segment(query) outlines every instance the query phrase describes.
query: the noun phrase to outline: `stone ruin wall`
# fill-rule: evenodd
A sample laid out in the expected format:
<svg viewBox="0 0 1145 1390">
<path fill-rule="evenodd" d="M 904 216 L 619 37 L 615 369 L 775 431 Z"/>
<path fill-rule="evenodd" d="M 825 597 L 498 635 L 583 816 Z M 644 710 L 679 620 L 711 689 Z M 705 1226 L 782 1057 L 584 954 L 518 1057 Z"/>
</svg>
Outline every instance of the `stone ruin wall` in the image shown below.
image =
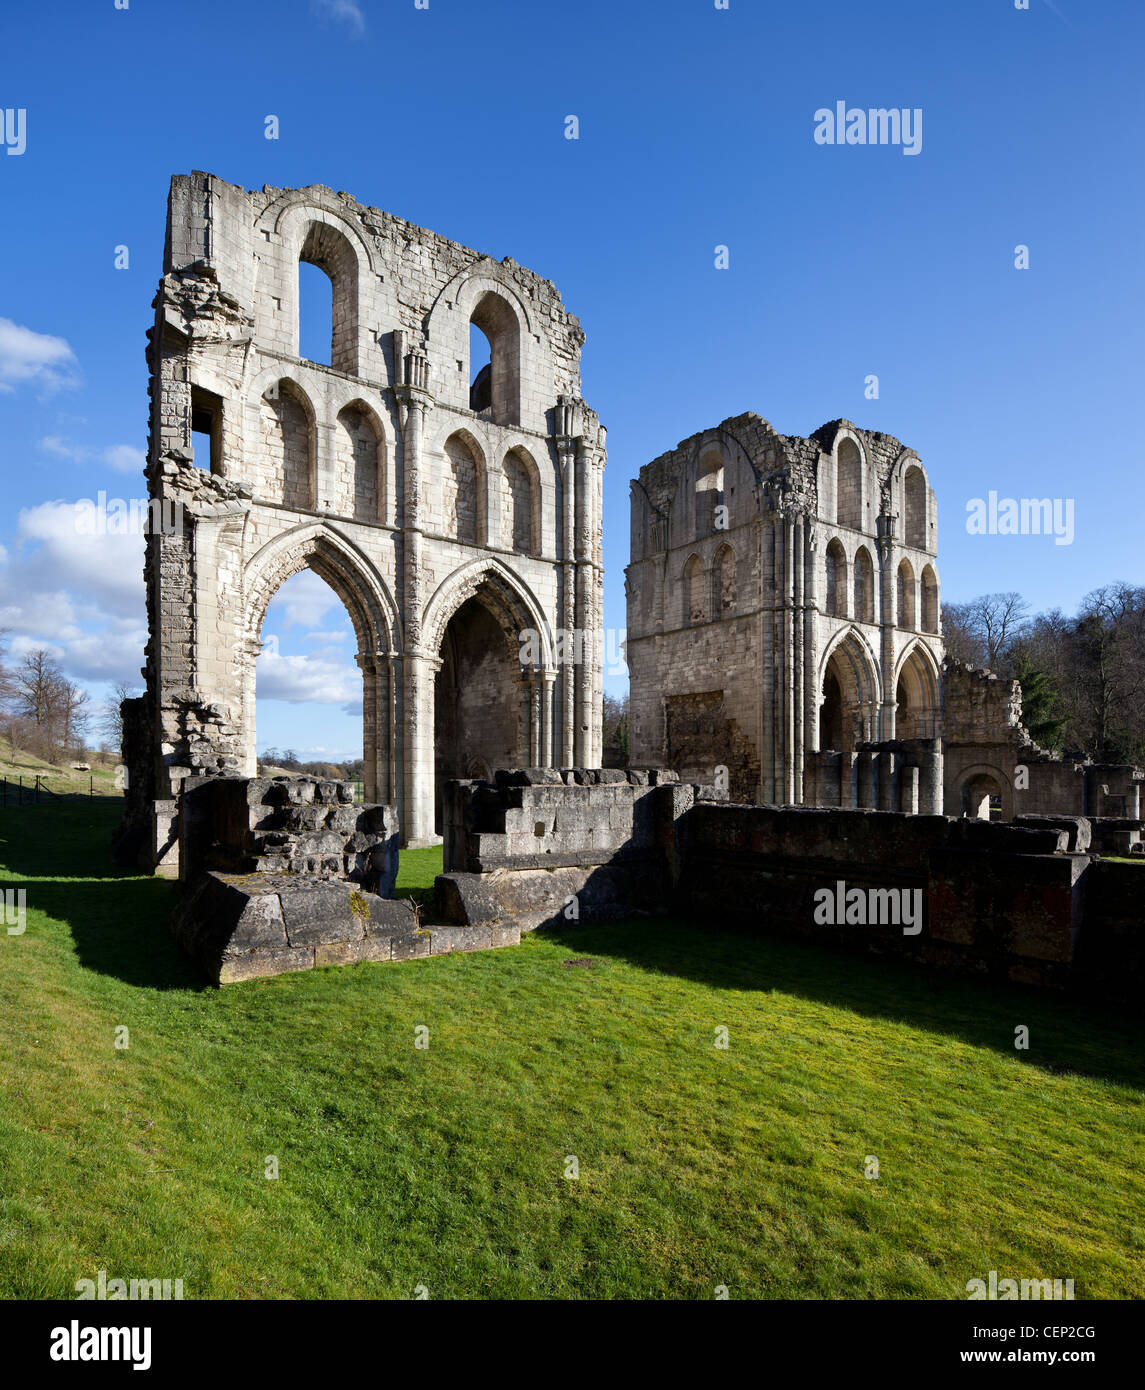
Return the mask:
<svg viewBox="0 0 1145 1390">
<path fill-rule="evenodd" d="M 579 354 L 585 336 L 551 282 L 507 258 L 501 262 L 328 188 L 246 190 L 201 172 L 172 179 L 164 266 L 149 343 L 151 419 L 147 469 L 150 494 L 180 520 L 173 532 L 149 535 L 146 564 L 149 623 L 143 725 L 152 730 L 149 755 L 132 750 L 131 776 L 150 793 L 150 821 L 131 825 L 148 861 L 173 872 L 178 849 L 172 815 L 181 779 L 206 773 L 254 775 L 254 673 L 262 615 L 280 583 L 309 565 L 344 601 L 356 631 L 364 686 L 365 781 L 370 798 L 397 805 L 409 843 L 434 838 L 434 682 L 448 625 L 460 606 L 476 597 L 494 617 L 505 649 L 516 651 L 521 631 L 540 632 L 540 654 L 499 697 L 512 707 L 516 759 L 599 761 L 601 673 L 597 660 L 560 667 L 552 635 L 560 628 L 598 631 L 602 612 L 601 507 L 604 431 L 580 395 Z M 299 260 L 321 265 L 333 283 L 332 366 L 298 356 Z M 469 322 L 490 337 L 493 367 L 484 396 L 470 396 Z M 195 432 L 210 456 L 194 457 Z"/>
<path fill-rule="evenodd" d="M 708 779 L 722 766 L 734 800 L 807 802 L 819 794 L 820 711 L 825 673 L 837 659 L 845 673 L 845 744 L 833 751 L 849 754 L 869 743 L 936 736 L 939 715 L 938 673 L 943 653 L 939 634 L 935 500 L 917 455 L 891 436 L 861 430 L 847 421 L 833 421 L 808 438 L 783 436 L 750 411 L 690 438 L 642 468 L 632 486 L 630 560 L 626 575 L 632 760 L 672 766 L 683 777 Z M 897 682 L 906 672 L 909 706 L 896 710 Z M 716 498 L 726 510 L 726 528 L 713 525 L 709 514 Z M 838 557 L 834 587 L 828 596 L 828 554 Z M 904 563 L 911 577 L 899 590 L 898 574 Z M 895 732 L 896 715 L 907 727 Z"/>
<path fill-rule="evenodd" d="M 444 914 L 457 923 L 518 922 L 525 929 L 573 930 L 577 923 L 650 915 L 687 917 L 696 923 L 695 950 L 704 953 L 704 924 L 791 936 L 820 945 L 890 956 L 939 970 L 1048 988 L 1082 990 L 1139 1002 L 1145 983 L 1145 941 L 1134 899 L 1139 895 L 1140 866 L 1103 858 L 1120 823 L 1066 816 L 1030 816 L 1009 824 L 872 810 L 720 804 L 713 788 L 680 784 L 670 771 L 636 771 L 617 781 L 609 771 L 499 771 L 495 784 L 452 783 L 445 869 L 437 889 Z M 815 893 L 842 880 L 848 888 L 920 890 L 924 909 L 921 933 L 905 936 L 899 926 L 816 925 Z"/>
</svg>

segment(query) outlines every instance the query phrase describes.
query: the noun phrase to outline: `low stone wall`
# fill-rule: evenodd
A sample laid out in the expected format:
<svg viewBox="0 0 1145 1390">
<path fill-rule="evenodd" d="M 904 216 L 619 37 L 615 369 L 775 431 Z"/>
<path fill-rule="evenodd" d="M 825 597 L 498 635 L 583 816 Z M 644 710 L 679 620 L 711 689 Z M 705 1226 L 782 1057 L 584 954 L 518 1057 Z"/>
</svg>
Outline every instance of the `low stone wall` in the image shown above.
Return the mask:
<svg viewBox="0 0 1145 1390">
<path fill-rule="evenodd" d="M 1043 985 L 1064 985 L 1068 977 L 1079 915 L 1078 884 L 1089 858 L 1068 852 L 1069 830 L 870 811 L 845 811 L 798 807 L 727 807 L 699 803 L 684 819 L 680 832 L 684 847 L 680 894 L 691 915 L 880 954 L 891 954 L 942 968 Z M 902 905 L 917 910 L 918 921 L 906 923 Z"/>
<path fill-rule="evenodd" d="M 474 924 L 513 920 L 525 929 L 653 913 L 686 915 L 701 925 L 733 924 L 754 931 L 782 933 L 829 946 L 895 956 L 937 968 L 1043 987 L 1099 987 L 1116 977 L 1118 993 L 1131 995 L 1145 985 L 1145 877 L 1145 865 L 1116 865 L 1095 857 L 1090 842 L 1106 833 L 1081 816 L 1033 816 L 1011 823 L 872 810 L 718 804 L 663 773 L 616 777 L 527 770 L 497 774 L 497 784 L 452 783 L 447 795 L 446 873 L 438 880 L 439 909 L 451 921 Z"/>
<path fill-rule="evenodd" d="M 469 923 L 514 919 L 526 930 L 570 920 L 599 920 L 665 910 L 674 873 L 675 824 L 697 789 L 677 783 L 673 772 L 653 771 L 523 769 L 497 772 L 495 785 L 471 781 L 450 782 L 445 790 L 444 874 L 436 881 L 439 912 L 449 921 Z"/>
</svg>

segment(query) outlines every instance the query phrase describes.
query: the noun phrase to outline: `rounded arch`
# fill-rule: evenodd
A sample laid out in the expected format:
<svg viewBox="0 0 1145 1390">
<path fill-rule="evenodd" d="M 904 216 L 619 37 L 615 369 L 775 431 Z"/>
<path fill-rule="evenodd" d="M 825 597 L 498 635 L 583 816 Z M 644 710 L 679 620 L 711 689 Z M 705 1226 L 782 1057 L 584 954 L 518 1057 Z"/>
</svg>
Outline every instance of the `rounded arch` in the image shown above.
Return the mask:
<svg viewBox="0 0 1145 1390">
<path fill-rule="evenodd" d="M 522 634 L 531 633 L 537 637 L 532 651 L 540 659 L 529 664 L 543 672 L 556 672 L 553 637 L 541 605 L 525 580 L 494 558 L 483 558 L 462 566 L 442 581 L 426 606 L 422 624 L 424 649 L 434 653 L 439 651 L 448 625 L 455 612 L 469 599 L 479 596 L 501 624 L 502 628 L 522 654 L 526 655 L 526 644 L 521 642 Z"/>
<path fill-rule="evenodd" d="M 475 303 L 483 292 L 491 291 L 505 299 L 515 309 L 519 322 L 530 335 L 537 331 L 532 314 L 513 283 L 502 275 L 500 264 L 487 256 L 457 272 L 438 294 L 427 320 L 427 337 L 441 336 L 441 316 L 455 306 L 467 319 L 471 317 Z"/>
<path fill-rule="evenodd" d="M 866 467 L 864 450 L 858 438 L 848 430 L 837 436 L 835 446 L 836 474 L 837 524 L 856 530 L 864 530 L 866 493 L 865 478 Z"/>
<path fill-rule="evenodd" d="M 506 451 L 503 461 L 504 500 L 503 539 L 507 547 L 518 553 L 536 556 L 541 553 L 541 489 L 540 472 L 533 454 L 523 445 L 517 444 Z"/>
<path fill-rule="evenodd" d="M 441 494 L 441 516 L 445 534 L 453 539 L 481 546 L 487 544 L 488 498 L 487 454 L 475 435 L 466 428 L 453 430 L 442 445 Z"/>
<path fill-rule="evenodd" d="M 361 371 L 360 312 L 361 286 L 372 283 L 375 269 L 372 247 L 352 219 L 347 218 L 336 195 L 319 185 L 287 191 L 269 205 L 256 224 L 256 230 L 279 239 L 289 263 L 285 267 L 277 257 L 265 263 L 266 274 L 273 280 L 264 284 L 261 266 L 255 286 L 264 295 L 287 296 L 273 315 L 290 333 L 295 355 L 300 357 L 299 330 L 300 293 L 298 267 L 300 262 L 317 265 L 332 282 L 331 368 L 353 376 Z M 285 271 L 285 285 L 277 275 Z"/>
<path fill-rule="evenodd" d="M 714 534 L 720 527 L 717 509 L 725 506 L 725 459 L 723 450 L 716 441 L 712 441 L 700 449 L 695 466 L 695 476 L 692 491 L 693 525 L 693 537 L 699 539 Z"/>
<path fill-rule="evenodd" d="M 289 375 L 273 376 L 257 397 L 259 424 L 256 461 L 253 471 L 256 494 L 260 490 L 265 499 L 303 510 L 315 510 L 317 494 L 317 413 L 309 394 L 295 378 Z"/>
<path fill-rule="evenodd" d="M 1013 789 L 1009 778 L 1000 767 L 983 762 L 960 770 L 955 786 L 955 795 L 958 815 L 976 819 L 1009 820 L 1013 818 Z"/>
<path fill-rule="evenodd" d="M 734 616 L 737 605 L 737 562 L 736 553 L 730 543 L 725 542 L 717 550 L 713 566 L 713 594 L 712 611 L 715 618 L 720 619 Z"/>
<path fill-rule="evenodd" d="M 388 475 L 388 450 L 386 434 L 381 417 L 375 409 L 358 396 L 339 407 L 335 418 L 336 510 L 341 514 L 367 524 L 383 523 L 387 517 Z"/>
<path fill-rule="evenodd" d="M 686 560 L 682 569 L 683 625 L 688 626 L 700 625 L 708 621 L 707 604 L 707 597 L 705 593 L 705 573 L 703 561 L 697 553 L 693 552 Z"/>
<path fill-rule="evenodd" d="M 832 537 L 828 542 L 824 552 L 825 577 L 824 584 L 824 610 L 827 616 L 844 618 L 848 616 L 847 597 L 847 559 L 845 550 L 838 537 Z"/>
<path fill-rule="evenodd" d="M 854 590 L 854 602 L 853 613 L 857 621 L 871 624 L 875 623 L 875 575 L 873 563 L 869 550 L 861 544 L 856 552 L 853 568 Z"/>
<path fill-rule="evenodd" d="M 896 621 L 898 628 L 906 630 L 915 630 L 917 626 L 916 619 L 916 583 L 914 570 L 909 560 L 904 557 L 897 568 L 896 575 Z"/>
<path fill-rule="evenodd" d="M 939 589 L 937 575 L 932 565 L 927 564 L 923 569 L 920 580 L 921 596 L 921 630 L 927 633 L 937 635 L 939 631 Z"/>
<path fill-rule="evenodd" d="M 928 550 L 928 488 L 926 478 L 920 465 L 914 463 L 907 467 L 903 476 L 903 535 L 905 544 L 916 549 Z"/>
</svg>

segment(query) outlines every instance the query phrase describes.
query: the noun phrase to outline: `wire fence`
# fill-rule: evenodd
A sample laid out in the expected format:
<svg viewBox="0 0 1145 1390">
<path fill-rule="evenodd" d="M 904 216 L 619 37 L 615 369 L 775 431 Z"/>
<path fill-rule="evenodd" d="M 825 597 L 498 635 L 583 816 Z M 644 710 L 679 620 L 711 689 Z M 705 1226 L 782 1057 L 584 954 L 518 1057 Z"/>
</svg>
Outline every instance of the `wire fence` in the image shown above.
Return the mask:
<svg viewBox="0 0 1145 1390">
<path fill-rule="evenodd" d="M 71 783 L 65 783 L 65 790 L 57 791 L 50 787 L 44 775 L 35 774 L 27 777 L 19 776 L 14 780 L 7 777 L 0 777 L 0 809 L 39 805 L 59 804 L 79 798 L 92 798 L 106 794 L 102 789 L 96 790 L 94 776 L 89 777 L 89 785 L 86 790 Z"/>
</svg>

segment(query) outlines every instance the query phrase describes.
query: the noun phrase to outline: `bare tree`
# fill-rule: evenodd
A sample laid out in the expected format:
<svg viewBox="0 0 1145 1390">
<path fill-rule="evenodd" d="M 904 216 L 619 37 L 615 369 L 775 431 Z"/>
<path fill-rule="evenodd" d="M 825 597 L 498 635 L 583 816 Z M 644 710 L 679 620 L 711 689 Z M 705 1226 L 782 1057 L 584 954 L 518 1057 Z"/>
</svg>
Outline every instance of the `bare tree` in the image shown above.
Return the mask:
<svg viewBox="0 0 1145 1390">
<path fill-rule="evenodd" d="M 124 700 L 136 698 L 139 692 L 137 687 L 124 682 L 119 682 L 112 686 L 112 694 L 102 703 L 98 727 L 100 733 L 111 749 L 117 753 L 122 749 L 123 737 L 123 722 L 121 706 Z"/>
<path fill-rule="evenodd" d="M 983 666 L 1006 674 L 1012 664 L 1015 644 L 1021 636 L 1028 620 L 1029 606 L 1018 592 L 1007 591 L 982 595 L 965 603 L 943 605 L 943 637 L 948 653 L 956 659 L 975 666 Z"/>
<path fill-rule="evenodd" d="M 48 733 L 59 712 L 64 681 L 58 666 L 47 651 L 41 648 L 27 654 L 12 676 L 18 714 L 30 720 L 41 730 Z"/>
</svg>

